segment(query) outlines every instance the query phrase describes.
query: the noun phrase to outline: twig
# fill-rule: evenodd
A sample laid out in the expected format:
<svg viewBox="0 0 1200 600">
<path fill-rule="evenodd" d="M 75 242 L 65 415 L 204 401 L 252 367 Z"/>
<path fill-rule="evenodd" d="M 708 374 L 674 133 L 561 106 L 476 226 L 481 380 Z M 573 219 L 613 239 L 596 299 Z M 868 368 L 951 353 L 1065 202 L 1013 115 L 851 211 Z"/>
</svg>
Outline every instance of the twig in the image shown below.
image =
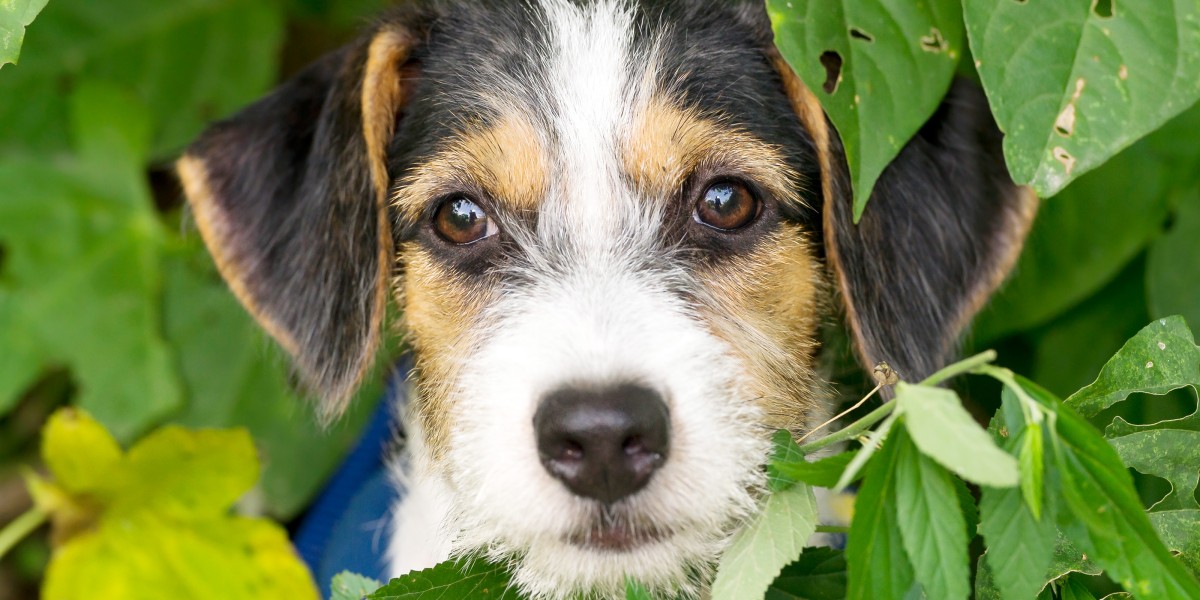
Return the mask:
<svg viewBox="0 0 1200 600">
<path fill-rule="evenodd" d="M 0 558 L 4 557 L 13 547 L 47 521 L 48 515 L 44 510 L 35 506 L 23 514 L 0 530 Z"/>
</svg>

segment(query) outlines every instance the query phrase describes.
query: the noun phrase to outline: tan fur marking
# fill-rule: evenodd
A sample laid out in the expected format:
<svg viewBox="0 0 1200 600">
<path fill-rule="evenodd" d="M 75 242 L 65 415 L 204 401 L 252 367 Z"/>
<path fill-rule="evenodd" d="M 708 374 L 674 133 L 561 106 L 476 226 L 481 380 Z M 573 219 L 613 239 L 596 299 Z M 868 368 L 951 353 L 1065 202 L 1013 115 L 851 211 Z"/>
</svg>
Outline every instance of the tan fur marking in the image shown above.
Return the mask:
<svg viewBox="0 0 1200 600">
<path fill-rule="evenodd" d="M 740 172 L 764 186 L 775 196 L 787 202 L 800 202 L 798 175 L 787 166 L 784 154 L 780 148 L 766 143 L 739 129 L 722 124 L 718 118 L 707 118 L 695 110 L 681 109 L 663 97 L 654 97 L 645 107 L 631 129 L 623 147 L 623 159 L 626 172 L 641 192 L 651 198 L 668 197 L 677 192 L 694 170 L 708 166 Z"/>
<path fill-rule="evenodd" d="M 477 340 L 471 333 L 479 316 L 491 300 L 490 283 L 485 281 L 470 282 L 444 268 L 438 260 L 416 244 L 408 244 L 400 251 L 401 259 L 405 267 L 405 284 L 396 288 L 399 303 L 403 308 L 403 325 L 416 358 L 417 380 L 419 387 L 417 413 L 422 422 L 430 455 L 436 461 L 444 454 L 455 409 L 453 383 L 459 381 L 464 358 L 471 356 Z"/>
<path fill-rule="evenodd" d="M 295 354 L 298 346 L 294 339 L 266 313 L 259 308 L 255 299 L 246 286 L 247 277 L 235 258 L 228 255 L 228 235 L 231 229 L 227 216 L 216 204 L 208 182 L 207 168 L 202 160 L 193 156 L 185 155 L 177 161 L 176 166 L 185 194 L 189 201 L 197 227 L 214 260 L 219 272 L 228 283 L 235 296 L 268 333 L 289 353 Z"/>
<path fill-rule="evenodd" d="M 407 178 L 393 199 L 393 205 L 410 217 L 417 218 L 430 198 L 439 195 L 444 188 L 481 187 L 491 198 L 515 211 L 535 210 L 544 198 L 549 180 L 547 161 L 539 134 L 524 117 L 509 114 L 492 124 L 481 125 L 457 136 L 445 145 L 432 159 L 417 167 L 411 176 Z"/>
<path fill-rule="evenodd" d="M 813 425 L 804 418 L 818 409 L 824 389 L 814 367 L 816 354 L 819 348 L 818 331 L 826 297 L 819 263 L 805 233 L 796 225 L 784 225 L 750 254 L 712 268 L 703 279 L 715 304 L 706 320 L 713 325 L 715 335 L 725 340 L 740 356 L 747 367 L 746 382 L 755 387 L 751 391 L 766 414 L 766 425 L 801 432 Z"/>
</svg>

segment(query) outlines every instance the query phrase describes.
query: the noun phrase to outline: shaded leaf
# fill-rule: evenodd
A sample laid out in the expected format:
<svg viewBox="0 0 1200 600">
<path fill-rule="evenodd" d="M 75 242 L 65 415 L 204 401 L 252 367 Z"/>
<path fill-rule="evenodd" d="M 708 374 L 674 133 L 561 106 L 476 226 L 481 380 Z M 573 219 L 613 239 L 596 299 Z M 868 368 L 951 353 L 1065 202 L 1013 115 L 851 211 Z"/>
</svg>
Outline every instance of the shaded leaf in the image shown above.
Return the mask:
<svg viewBox="0 0 1200 600">
<path fill-rule="evenodd" d="M 1018 482 L 1018 465 L 1015 459 L 998 448 L 987 433 L 964 409 L 955 393 L 943 388 L 908 384 L 901 381 L 895 388 L 899 408 L 905 416 L 906 427 L 920 450 L 961 477 L 978 484 L 996 487 L 1016 486 Z"/>
<path fill-rule="evenodd" d="M 1195 343 L 1192 333 L 1181 317 L 1171 317 L 1153 321 L 1127 342 L 1117 354 L 1104 366 L 1095 382 L 1072 395 L 1065 403 L 1085 416 L 1091 416 L 1136 392 L 1162 394 L 1189 385 L 1194 386 L 1200 383 L 1200 348 Z"/>
<path fill-rule="evenodd" d="M 856 455 L 858 451 L 844 452 L 809 462 L 792 439 L 790 433 L 783 431 L 786 440 L 782 439 L 778 431 L 775 437 L 776 450 L 767 467 L 770 489 L 774 491 L 787 488 L 797 482 L 801 482 L 820 487 L 831 488 L 835 486 L 845 469 Z"/>
<path fill-rule="evenodd" d="M 1200 478 L 1200 432 L 1175 429 L 1150 429 L 1136 432 L 1109 440 L 1125 465 L 1145 474 L 1158 476 L 1170 482 L 1172 487 L 1171 493 L 1153 506 L 1151 510 L 1169 510 L 1200 509 L 1195 494 Z"/>
<path fill-rule="evenodd" d="M 1153 243 L 1150 247 L 1147 263 L 1146 280 L 1146 293 L 1153 316 L 1182 315 L 1189 324 L 1200 324 L 1200 189 L 1195 188 L 1181 196 L 1172 228 Z"/>
<path fill-rule="evenodd" d="M 367 597 L 370 600 L 438 600 L 454 598 L 467 598 L 516 600 L 520 598 L 515 588 L 511 587 L 510 575 L 504 567 L 482 560 L 472 560 L 464 563 L 453 561 L 445 562 L 431 568 L 415 572 L 393 579 L 387 584 Z"/>
<path fill-rule="evenodd" d="M 797 559 L 807 541 L 815 531 L 817 523 L 817 504 L 810 487 L 797 483 L 790 488 L 769 495 L 761 512 L 736 534 L 721 558 L 712 588 L 712 600 L 732 600 L 736 599 L 759 600 L 772 581 L 779 575 L 782 568 Z"/>
<path fill-rule="evenodd" d="M 25 30 L 46 5 L 47 0 L 6 0 L 0 3 L 0 69 L 6 63 L 17 63 L 25 34 Z"/>
<path fill-rule="evenodd" d="M 841 600 L 846 597 L 847 569 L 845 557 L 842 551 L 826 547 L 810 547 L 804 549 L 798 560 L 786 566 L 768 589 L 764 600 Z"/>
<path fill-rule="evenodd" d="M 1095 600 L 1095 596 L 1076 577 L 1068 577 L 1060 588 L 1059 593 L 1060 600 Z"/>
<path fill-rule="evenodd" d="M 1042 196 L 1052 196 L 1074 178 L 1095 167 L 1200 99 L 1200 5 L 1193 2 L 1120 1 L 1109 4 L 1111 15 L 1101 14 L 1092 0 L 1062 0 L 1023 2 L 1008 0 L 964 0 L 964 15 L 973 56 L 994 114 L 1004 133 L 1005 156 L 1015 181 L 1030 185 Z"/>
<path fill-rule="evenodd" d="M 1173 551 L 1178 553 L 1179 558 L 1195 577 L 1200 578 L 1200 510 L 1163 510 L 1149 513 L 1149 518 L 1167 546 Z"/>
<path fill-rule="evenodd" d="M 898 522 L 903 543 L 917 579 L 930 597 L 948 599 L 968 597 L 969 583 L 966 525 L 950 473 L 921 452 L 901 432 L 895 432 L 898 456 L 896 470 L 896 490 Z"/>
<path fill-rule="evenodd" d="M 903 0 L 768 0 L 768 10 L 775 30 L 778 49 L 820 101 L 838 131 L 844 147 L 854 192 L 855 220 L 860 217 L 879 175 L 937 108 L 948 89 L 964 47 L 960 6 L 958 0 L 931 0 L 916 4 Z"/>
</svg>

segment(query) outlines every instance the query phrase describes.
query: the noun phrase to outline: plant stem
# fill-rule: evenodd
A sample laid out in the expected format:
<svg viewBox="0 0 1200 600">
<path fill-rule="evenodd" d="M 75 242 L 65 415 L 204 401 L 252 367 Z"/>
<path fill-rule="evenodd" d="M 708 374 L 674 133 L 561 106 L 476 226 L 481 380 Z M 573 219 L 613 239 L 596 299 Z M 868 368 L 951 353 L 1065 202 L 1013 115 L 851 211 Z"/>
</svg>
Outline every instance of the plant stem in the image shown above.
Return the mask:
<svg viewBox="0 0 1200 600">
<path fill-rule="evenodd" d="M 947 366 L 937 371 L 925 379 L 919 384 L 932 386 L 937 385 L 951 378 L 969 372 L 994 361 L 998 354 L 993 350 L 988 350 L 978 354 Z"/>
<path fill-rule="evenodd" d="M 2 558 L 22 540 L 47 521 L 48 515 L 43 509 L 35 506 L 11 522 L 0 530 L 0 558 Z"/>
<path fill-rule="evenodd" d="M 827 446 L 855 438 L 891 413 L 895 409 L 896 402 L 894 399 L 887 402 L 850 425 L 828 436 L 800 446 L 800 450 L 805 454 L 809 454 Z"/>
</svg>

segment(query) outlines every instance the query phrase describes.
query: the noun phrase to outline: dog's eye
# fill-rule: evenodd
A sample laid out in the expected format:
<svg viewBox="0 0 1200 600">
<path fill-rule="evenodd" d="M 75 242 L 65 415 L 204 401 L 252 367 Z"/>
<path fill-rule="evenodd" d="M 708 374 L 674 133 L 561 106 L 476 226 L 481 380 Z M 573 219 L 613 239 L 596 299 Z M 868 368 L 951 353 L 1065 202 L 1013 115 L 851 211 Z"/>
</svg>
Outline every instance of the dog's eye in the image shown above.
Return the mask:
<svg viewBox="0 0 1200 600">
<path fill-rule="evenodd" d="M 699 199 L 695 211 L 694 218 L 700 223 L 719 230 L 728 231 L 739 229 L 749 224 L 759 214 L 759 201 L 745 185 L 736 181 L 725 180 L 710 184 Z"/>
<path fill-rule="evenodd" d="M 443 201 L 435 213 L 433 219 L 433 227 L 442 238 L 449 242 L 462 245 L 470 244 L 491 236 L 498 232 L 498 228 L 491 217 L 477 204 L 467 197 L 459 196 Z"/>
</svg>

